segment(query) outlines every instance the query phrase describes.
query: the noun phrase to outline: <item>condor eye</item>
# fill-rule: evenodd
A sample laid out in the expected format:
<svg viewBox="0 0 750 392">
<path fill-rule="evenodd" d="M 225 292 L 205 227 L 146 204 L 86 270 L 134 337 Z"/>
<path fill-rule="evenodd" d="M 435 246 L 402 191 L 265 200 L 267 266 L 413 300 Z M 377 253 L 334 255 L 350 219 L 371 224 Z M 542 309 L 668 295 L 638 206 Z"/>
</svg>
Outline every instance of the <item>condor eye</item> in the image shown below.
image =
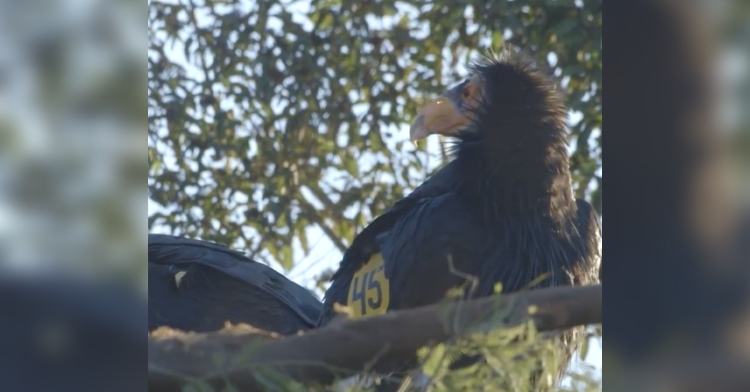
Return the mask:
<svg viewBox="0 0 750 392">
<path fill-rule="evenodd" d="M 464 87 L 466 88 L 462 89 L 462 93 L 461 93 L 463 98 L 466 99 L 470 97 L 471 93 L 470 88 L 468 87 Z"/>
</svg>

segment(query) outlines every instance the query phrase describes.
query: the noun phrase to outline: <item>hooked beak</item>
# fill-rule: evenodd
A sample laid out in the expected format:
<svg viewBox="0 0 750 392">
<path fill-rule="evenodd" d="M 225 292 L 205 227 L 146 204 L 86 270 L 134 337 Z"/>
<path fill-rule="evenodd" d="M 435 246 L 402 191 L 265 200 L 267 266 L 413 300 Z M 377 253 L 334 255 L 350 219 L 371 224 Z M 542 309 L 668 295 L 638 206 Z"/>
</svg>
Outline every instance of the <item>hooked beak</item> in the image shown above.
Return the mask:
<svg viewBox="0 0 750 392">
<path fill-rule="evenodd" d="M 469 123 L 469 118 L 464 115 L 459 111 L 451 100 L 444 96 L 442 96 L 426 105 L 418 114 L 411 126 L 410 133 L 410 140 L 415 143 L 433 134 L 438 134 L 446 136 L 450 136 L 455 134 L 459 130 Z"/>
</svg>

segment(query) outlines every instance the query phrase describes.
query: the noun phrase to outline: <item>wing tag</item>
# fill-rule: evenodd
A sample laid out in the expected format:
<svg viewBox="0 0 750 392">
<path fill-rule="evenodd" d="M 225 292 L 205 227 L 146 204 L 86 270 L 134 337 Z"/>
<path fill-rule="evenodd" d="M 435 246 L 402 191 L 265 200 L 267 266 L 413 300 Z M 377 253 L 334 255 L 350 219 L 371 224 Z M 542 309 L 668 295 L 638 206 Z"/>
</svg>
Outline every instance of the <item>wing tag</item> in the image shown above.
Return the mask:
<svg viewBox="0 0 750 392">
<path fill-rule="evenodd" d="M 347 304 L 352 310 L 352 317 L 357 318 L 367 316 L 383 314 L 388 310 L 389 302 L 389 282 L 385 275 L 384 268 L 384 262 L 380 253 L 377 253 L 370 258 L 353 276 L 351 280 Z"/>
</svg>

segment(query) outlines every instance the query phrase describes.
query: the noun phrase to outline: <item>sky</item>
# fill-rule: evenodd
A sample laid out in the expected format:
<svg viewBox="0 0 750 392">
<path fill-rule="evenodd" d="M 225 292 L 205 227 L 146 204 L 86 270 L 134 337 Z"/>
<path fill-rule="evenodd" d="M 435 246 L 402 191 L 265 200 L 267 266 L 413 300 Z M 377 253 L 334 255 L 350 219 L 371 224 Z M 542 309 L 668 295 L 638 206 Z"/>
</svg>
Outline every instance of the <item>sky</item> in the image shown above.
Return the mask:
<svg viewBox="0 0 750 392">
<path fill-rule="evenodd" d="M 305 287 L 311 288 L 315 287 L 315 277 L 321 273 L 337 266 L 342 254 L 318 227 L 311 227 L 308 231 L 310 250 L 309 254 L 303 256 L 296 262 L 295 267 L 285 275 L 297 283 Z M 197 68 L 186 60 L 181 46 L 177 45 L 168 49 L 167 54 L 173 62 L 183 65 L 187 72 L 193 77 L 202 78 Z M 602 364 L 601 342 L 595 339 L 590 342 L 589 351 L 585 361 L 589 365 L 594 366 L 600 373 Z M 431 170 L 433 166 L 439 164 L 439 146 L 438 139 L 433 138 L 427 142 L 426 150 L 430 157 L 427 162 L 427 170 Z M 299 1 L 287 7 L 287 11 L 302 13 L 309 9 L 309 1 Z M 408 138 L 409 132 L 408 125 L 402 125 L 398 131 L 394 133 L 394 138 Z M 161 209 L 158 204 L 149 199 L 148 206 L 149 216 Z M 581 117 L 579 113 L 570 113 L 569 120 L 573 124 L 579 121 Z M 208 25 L 210 21 L 198 13 L 198 23 Z M 153 227 L 151 233 L 169 233 L 165 228 Z M 295 246 L 294 255 L 304 255 L 303 251 L 299 246 Z M 271 266 L 283 274 L 284 272 L 280 265 L 272 262 Z M 278 21 L 270 20 L 269 28 L 281 28 L 273 23 Z M 295 21 L 306 21 L 302 15 L 295 17 Z M 166 156 L 165 160 L 173 160 L 174 157 Z M 577 366 L 577 356 L 572 366 Z M 241 4 L 240 7 L 247 8 Z"/>
</svg>

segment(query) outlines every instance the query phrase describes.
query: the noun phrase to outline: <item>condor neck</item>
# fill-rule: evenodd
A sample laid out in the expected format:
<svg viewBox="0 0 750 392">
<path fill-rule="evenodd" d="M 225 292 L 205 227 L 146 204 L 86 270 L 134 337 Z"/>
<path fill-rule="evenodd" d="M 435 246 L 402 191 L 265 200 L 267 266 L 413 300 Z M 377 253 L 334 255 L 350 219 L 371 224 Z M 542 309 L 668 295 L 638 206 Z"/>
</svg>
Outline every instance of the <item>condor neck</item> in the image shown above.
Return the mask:
<svg viewBox="0 0 750 392">
<path fill-rule="evenodd" d="M 506 222 L 510 220 L 527 220 L 531 216 L 558 223 L 562 225 L 575 214 L 575 202 L 571 189 L 564 129 L 557 129 L 552 124 L 518 124 L 518 129 L 512 129 L 506 124 L 501 132 L 478 132 L 476 139 L 464 138 L 458 147 L 457 155 L 464 172 L 464 185 L 461 191 L 468 197 L 487 219 L 497 222 Z M 481 134 L 495 134 L 494 140 Z M 538 129 L 529 129 L 533 125 Z"/>
</svg>

